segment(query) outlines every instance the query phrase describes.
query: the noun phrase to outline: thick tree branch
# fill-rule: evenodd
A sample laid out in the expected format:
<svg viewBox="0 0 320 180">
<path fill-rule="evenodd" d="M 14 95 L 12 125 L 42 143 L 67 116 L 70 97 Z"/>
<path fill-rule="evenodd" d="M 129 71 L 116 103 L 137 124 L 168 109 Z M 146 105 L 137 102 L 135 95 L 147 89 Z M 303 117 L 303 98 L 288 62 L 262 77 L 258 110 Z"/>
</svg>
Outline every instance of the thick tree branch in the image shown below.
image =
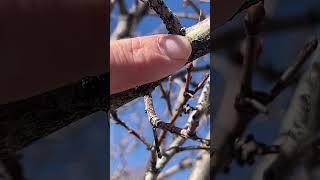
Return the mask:
<svg viewBox="0 0 320 180">
<path fill-rule="evenodd" d="M 282 122 L 282 127 L 280 131 L 280 137 L 276 140 L 275 144 L 280 145 L 281 153 L 276 155 L 269 155 L 264 159 L 256 172 L 255 179 L 262 180 L 274 179 L 275 180 L 286 179 L 287 173 L 292 171 L 296 164 L 294 163 L 298 158 L 303 156 L 303 152 L 315 147 L 314 144 L 314 140 L 318 141 L 319 137 L 320 121 L 319 122 L 320 88 L 320 47 L 318 47 L 311 58 L 313 63 L 307 72 L 305 72 L 299 83 L 288 109 Z"/>
<path fill-rule="evenodd" d="M 190 57 L 190 61 L 192 61 L 210 52 L 210 18 L 208 18 L 203 21 L 202 21 L 191 27 L 186 29 L 186 36 L 189 40 L 191 42 L 192 48 L 192 53 Z M 111 95 L 110 100 L 111 109 L 116 109 L 125 104 L 139 97 L 141 97 L 153 91 L 155 87 L 159 85 L 161 81 L 165 80 L 167 78 L 165 78 L 158 81 L 150 83 L 118 93 L 113 95 Z"/>
<path fill-rule="evenodd" d="M 73 122 L 78 120 L 95 112 L 108 109 L 108 82 L 109 76 L 105 74 L 97 77 L 89 77 L 79 81 L 51 91 L 29 98 L 8 104 L 0 105 L 0 158 L 9 154 L 14 153 L 33 142 L 50 134 L 68 125 Z"/>
</svg>

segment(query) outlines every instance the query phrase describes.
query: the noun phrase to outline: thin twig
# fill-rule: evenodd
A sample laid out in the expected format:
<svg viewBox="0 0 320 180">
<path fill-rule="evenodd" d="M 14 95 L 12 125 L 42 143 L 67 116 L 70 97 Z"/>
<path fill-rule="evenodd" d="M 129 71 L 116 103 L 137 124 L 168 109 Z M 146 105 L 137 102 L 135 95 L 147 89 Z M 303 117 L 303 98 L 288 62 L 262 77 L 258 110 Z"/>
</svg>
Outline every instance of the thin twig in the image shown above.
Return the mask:
<svg viewBox="0 0 320 180">
<path fill-rule="evenodd" d="M 186 140 L 187 139 L 180 136 L 176 136 L 178 137 L 175 137 L 171 144 L 169 146 L 167 150 L 163 153 L 164 155 L 160 160 L 159 158 L 156 165 L 157 169 L 153 171 L 147 171 L 145 176 L 145 180 L 155 180 L 159 174 L 159 173 L 169 161 L 177 152 L 175 148 L 171 149 L 173 147 L 181 146 Z M 199 95 L 207 98 L 199 98 L 197 104 L 200 106 L 209 107 L 209 102 L 210 104 L 209 97 L 210 96 L 207 96 Z M 201 116 L 194 116 L 199 113 L 195 112 L 193 112 L 193 113 L 189 115 L 188 122 L 192 121 L 192 119 L 199 118 L 201 118 Z M 205 86 L 209 88 L 203 89 L 203 90 L 201 94 L 210 92 L 210 86 Z M 204 109 L 200 107 L 199 107 L 199 109 Z M 198 111 L 197 109 L 194 111 Z M 207 82 L 208 84 L 210 83 L 208 82 Z"/>
<path fill-rule="evenodd" d="M 188 119 L 186 131 L 189 136 L 193 136 L 195 133 L 196 128 L 199 126 L 200 117 L 208 110 L 209 106 L 209 104 L 205 102 L 206 103 L 198 103 L 196 107 L 196 110 L 192 111 L 192 115 L 191 113 L 192 118 Z M 206 83 L 199 98 L 199 101 L 202 102 L 206 99 L 209 99 L 210 90 L 210 79 L 209 77 L 206 81 Z"/>
<path fill-rule="evenodd" d="M 197 66 L 192 69 L 192 73 L 193 72 L 209 71 L 210 69 L 210 65 L 206 65 L 202 66 Z M 172 79 L 178 78 L 184 76 L 186 76 L 184 75 L 188 72 L 185 70 L 181 70 L 183 71 L 179 71 L 178 73 L 172 75 L 171 78 Z"/>
<path fill-rule="evenodd" d="M 187 66 L 187 69 L 186 80 L 184 92 L 184 96 L 190 96 L 192 97 L 192 95 L 190 95 L 189 91 L 189 87 L 191 79 L 192 79 L 192 75 L 193 63 L 189 63 Z"/>
<path fill-rule="evenodd" d="M 120 120 L 120 118 L 118 116 L 116 112 L 112 112 L 110 113 L 113 120 L 118 124 L 122 126 L 126 129 L 127 129 L 129 133 L 136 137 L 138 139 L 144 144 L 146 145 L 147 149 L 151 149 L 152 147 L 152 145 L 147 142 L 145 138 L 136 131 L 129 127 L 124 121 Z"/>
<path fill-rule="evenodd" d="M 163 86 L 163 84 L 162 82 L 159 86 L 160 88 L 161 94 L 162 92 L 162 97 L 165 99 L 167 106 L 170 116 L 172 116 L 172 109 L 170 95 L 169 93 L 171 92 L 169 91 L 170 89 L 170 85 L 167 92 L 166 90 L 165 90 Z"/>
<path fill-rule="evenodd" d="M 198 83 L 194 90 L 192 92 L 193 95 L 197 92 L 204 86 L 206 81 L 207 81 L 209 77 L 209 73 L 205 73 L 205 74 L 201 81 L 199 82 L 201 83 Z"/>
<path fill-rule="evenodd" d="M 206 18 L 206 16 L 203 10 L 201 10 L 199 6 L 192 0 L 184 0 L 184 4 L 187 5 L 191 6 L 197 13 L 199 17 L 200 21 Z"/>
<path fill-rule="evenodd" d="M 182 100 L 178 106 L 178 107 L 173 115 L 173 116 L 170 117 L 169 124 L 174 125 L 174 124 L 177 119 L 181 114 L 182 113 L 184 108 L 183 108 L 192 96 L 197 93 L 200 88 L 196 88 L 203 86 L 203 85 L 209 77 L 209 75 L 206 75 L 203 79 L 193 91 L 190 91 L 192 92 L 187 94 L 189 95 L 184 95 L 182 98 Z M 161 145 L 161 143 L 166 136 L 167 131 L 162 131 L 162 132 L 159 136 L 159 142 Z"/>
<path fill-rule="evenodd" d="M 273 87 L 270 92 L 270 96 L 273 98 L 277 96 L 286 88 L 290 80 L 292 80 L 293 76 L 295 76 L 298 70 L 301 69 L 302 65 L 308 60 L 312 53 L 317 48 L 318 42 L 317 38 L 313 38 L 311 41 L 307 42 L 305 46 L 302 48 L 297 57 L 297 59 L 293 64 L 288 67 L 286 71 L 282 74 L 281 78 L 276 83 Z"/>
<path fill-rule="evenodd" d="M 210 150 L 210 147 L 208 146 L 186 146 L 184 147 L 178 146 L 174 147 L 171 147 L 167 150 L 174 149 L 178 152 L 186 151 L 195 150 Z"/>
</svg>

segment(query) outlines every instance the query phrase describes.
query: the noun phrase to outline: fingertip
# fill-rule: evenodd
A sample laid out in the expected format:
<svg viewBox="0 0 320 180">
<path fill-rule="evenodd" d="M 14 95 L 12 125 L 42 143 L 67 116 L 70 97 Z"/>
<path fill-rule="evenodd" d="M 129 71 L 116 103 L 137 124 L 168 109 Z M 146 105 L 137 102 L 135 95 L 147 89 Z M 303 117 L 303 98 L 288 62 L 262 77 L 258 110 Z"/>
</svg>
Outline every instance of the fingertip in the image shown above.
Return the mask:
<svg viewBox="0 0 320 180">
<path fill-rule="evenodd" d="M 148 36 L 114 41 L 110 45 L 110 62 L 111 84 L 112 92 L 119 92 L 140 85 L 158 80 L 174 73 L 186 63 L 192 51 L 191 45 L 188 39 L 182 36 L 176 35 L 161 34 L 159 35 Z"/>
<path fill-rule="evenodd" d="M 160 38 L 158 40 L 159 48 L 162 54 L 169 57 L 172 60 L 188 60 L 188 59 L 191 54 L 192 49 L 189 41 L 186 37 L 178 35 L 167 35 L 165 36 L 160 36 Z"/>
</svg>

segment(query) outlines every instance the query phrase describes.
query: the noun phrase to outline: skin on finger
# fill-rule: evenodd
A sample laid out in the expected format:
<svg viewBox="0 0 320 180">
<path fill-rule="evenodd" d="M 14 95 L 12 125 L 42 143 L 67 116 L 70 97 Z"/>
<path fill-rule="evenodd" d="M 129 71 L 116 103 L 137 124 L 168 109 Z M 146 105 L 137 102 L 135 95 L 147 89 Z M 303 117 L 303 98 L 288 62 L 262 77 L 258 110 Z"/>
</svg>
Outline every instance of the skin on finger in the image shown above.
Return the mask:
<svg viewBox="0 0 320 180">
<path fill-rule="evenodd" d="M 112 41 L 110 43 L 110 62 L 111 88 L 110 93 L 113 94 L 119 92 L 144 84 L 158 80 L 175 72 L 185 64 L 191 53 L 191 46 L 188 40 L 184 37 L 176 35 L 167 35 L 163 34 L 161 35 L 157 35 Z"/>
</svg>

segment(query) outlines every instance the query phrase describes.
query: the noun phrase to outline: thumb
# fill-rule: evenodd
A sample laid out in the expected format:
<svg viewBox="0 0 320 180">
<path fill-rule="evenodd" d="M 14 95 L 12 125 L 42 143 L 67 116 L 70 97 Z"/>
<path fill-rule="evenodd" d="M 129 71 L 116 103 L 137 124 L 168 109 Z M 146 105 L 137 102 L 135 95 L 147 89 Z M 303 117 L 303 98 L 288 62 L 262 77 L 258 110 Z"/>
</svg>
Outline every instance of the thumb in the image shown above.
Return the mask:
<svg viewBox="0 0 320 180">
<path fill-rule="evenodd" d="M 110 58 L 111 94 L 126 90 L 134 87 L 140 85 L 155 81 L 160 79 L 173 73 L 183 66 L 187 62 L 192 50 L 190 43 L 185 37 L 177 35 L 166 35 L 157 35 L 112 41 L 110 43 Z"/>
</svg>

